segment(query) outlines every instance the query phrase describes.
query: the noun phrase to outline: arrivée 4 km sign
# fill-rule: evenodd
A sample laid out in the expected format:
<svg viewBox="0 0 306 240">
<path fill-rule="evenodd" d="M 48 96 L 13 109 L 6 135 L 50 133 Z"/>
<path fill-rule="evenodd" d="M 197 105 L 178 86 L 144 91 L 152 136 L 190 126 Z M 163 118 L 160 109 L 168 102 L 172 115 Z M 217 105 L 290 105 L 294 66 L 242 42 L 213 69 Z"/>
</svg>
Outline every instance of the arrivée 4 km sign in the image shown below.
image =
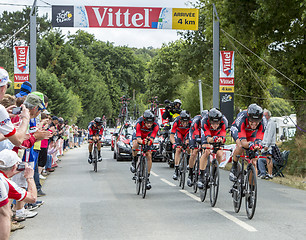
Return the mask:
<svg viewBox="0 0 306 240">
<path fill-rule="evenodd" d="M 52 5 L 52 27 L 88 27 L 111 28 L 131 28 L 154 29 L 170 29 L 193 30 L 198 30 L 199 9 L 181 8 L 164 8 L 142 7 L 126 7 L 90 6 L 66 6 Z"/>
</svg>

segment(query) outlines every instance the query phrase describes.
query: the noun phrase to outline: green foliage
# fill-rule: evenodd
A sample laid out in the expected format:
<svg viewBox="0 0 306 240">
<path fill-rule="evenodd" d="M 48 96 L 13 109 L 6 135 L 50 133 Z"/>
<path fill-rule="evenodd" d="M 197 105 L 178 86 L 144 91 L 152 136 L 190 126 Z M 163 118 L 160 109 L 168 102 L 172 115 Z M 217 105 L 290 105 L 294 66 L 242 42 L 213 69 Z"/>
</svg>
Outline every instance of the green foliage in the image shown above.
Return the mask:
<svg viewBox="0 0 306 240">
<path fill-rule="evenodd" d="M 55 115 L 61 116 L 65 119 L 70 120 L 70 122 L 75 122 L 77 118 L 82 112 L 82 106 L 79 97 L 65 87 L 64 84 L 59 82 L 57 76 L 49 71 L 44 69 L 38 68 L 37 71 L 37 90 L 43 93 L 48 96 L 49 100 L 48 109 Z"/>
<path fill-rule="evenodd" d="M 305 135 L 300 137 L 296 137 L 291 140 L 287 142 L 283 142 L 281 148 L 281 150 L 290 150 L 287 167 L 285 168 L 285 172 L 290 173 L 288 174 L 295 175 L 305 177 L 306 177 L 306 163 L 305 159 L 306 151 L 306 137 Z"/>
</svg>

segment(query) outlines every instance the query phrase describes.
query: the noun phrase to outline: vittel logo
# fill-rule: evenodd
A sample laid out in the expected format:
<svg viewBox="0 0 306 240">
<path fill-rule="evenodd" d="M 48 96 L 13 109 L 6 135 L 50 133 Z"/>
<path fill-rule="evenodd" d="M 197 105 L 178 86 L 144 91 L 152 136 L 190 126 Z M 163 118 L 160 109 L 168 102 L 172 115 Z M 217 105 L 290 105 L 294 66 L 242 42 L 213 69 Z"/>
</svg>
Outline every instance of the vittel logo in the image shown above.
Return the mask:
<svg viewBox="0 0 306 240">
<path fill-rule="evenodd" d="M 137 11 L 136 8 L 128 9 L 130 8 L 125 8 L 103 7 L 91 7 L 99 26 L 112 27 L 131 27 L 142 28 L 146 27 L 149 28 L 150 26 L 150 11 L 152 11 L 152 9 L 145 8 Z"/>
</svg>

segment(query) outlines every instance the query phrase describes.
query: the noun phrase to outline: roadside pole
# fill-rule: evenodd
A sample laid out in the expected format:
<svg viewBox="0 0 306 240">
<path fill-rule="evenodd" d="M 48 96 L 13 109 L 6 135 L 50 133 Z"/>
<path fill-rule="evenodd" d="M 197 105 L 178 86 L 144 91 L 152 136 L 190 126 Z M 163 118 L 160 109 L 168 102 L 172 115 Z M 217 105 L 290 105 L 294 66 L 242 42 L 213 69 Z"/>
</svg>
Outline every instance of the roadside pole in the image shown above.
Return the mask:
<svg viewBox="0 0 306 240">
<path fill-rule="evenodd" d="M 202 91 L 202 85 L 201 80 L 198 80 L 199 86 L 199 91 L 200 105 L 200 114 L 201 114 L 203 110 L 203 106 Z"/>
<path fill-rule="evenodd" d="M 213 3 L 213 107 L 215 108 L 219 108 L 219 48 L 219 19 L 215 5 Z"/>
<path fill-rule="evenodd" d="M 34 0 L 34 1 L 30 15 L 30 81 L 32 85 L 32 91 L 36 91 L 36 44 L 37 40 L 36 29 L 36 4 L 37 0 Z"/>
</svg>

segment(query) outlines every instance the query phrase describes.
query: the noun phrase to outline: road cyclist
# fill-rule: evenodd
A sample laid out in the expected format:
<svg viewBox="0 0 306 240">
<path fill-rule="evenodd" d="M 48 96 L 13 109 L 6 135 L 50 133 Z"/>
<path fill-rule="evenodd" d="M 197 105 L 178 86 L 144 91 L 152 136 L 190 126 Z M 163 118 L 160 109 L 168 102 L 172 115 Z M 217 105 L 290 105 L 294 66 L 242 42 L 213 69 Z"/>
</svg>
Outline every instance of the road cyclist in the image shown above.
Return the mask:
<svg viewBox="0 0 306 240">
<path fill-rule="evenodd" d="M 264 135 L 265 127 L 265 123 L 263 119 L 263 111 L 261 107 L 254 103 L 249 105 L 247 110 L 241 111 L 237 116 L 231 127 L 231 134 L 233 138 L 236 143 L 236 147 L 233 153 L 233 162 L 232 167 L 230 171 L 229 179 L 234 182 L 237 180 L 238 160 L 237 155 L 243 155 L 244 150 L 257 150 L 255 149 L 261 150 L 263 147 L 262 142 Z M 256 163 L 257 159 L 255 157 L 252 162 L 255 167 L 257 173 Z"/>
<path fill-rule="evenodd" d="M 139 146 L 140 144 L 144 145 L 148 145 L 150 148 L 153 144 L 155 138 L 159 130 L 159 126 L 156 121 L 154 115 L 150 110 L 146 110 L 143 115 L 137 121 L 135 125 L 135 126 L 132 139 L 133 140 L 132 155 L 132 162 L 130 167 L 130 171 L 133 173 L 137 172 L 136 171 L 136 167 L 137 157 Z M 151 149 L 148 149 L 147 148 L 146 155 L 148 167 L 148 172 L 147 187 L 146 185 L 147 190 L 150 190 L 152 186 L 149 180 L 150 173 L 152 165 L 152 153 Z M 134 178 L 132 179 L 135 179 L 135 175 Z"/>
<path fill-rule="evenodd" d="M 183 109 L 180 114 L 174 121 L 170 136 L 170 140 L 174 150 L 175 148 L 175 169 L 173 177 L 174 180 L 178 180 L 179 169 L 179 165 L 180 161 L 182 148 L 180 148 L 184 145 L 188 145 L 187 151 L 189 155 L 190 154 L 189 141 L 189 130 L 192 122 L 190 117 L 190 113 L 188 111 L 184 110 Z M 187 161 L 189 160 L 188 158 Z"/>
<path fill-rule="evenodd" d="M 200 159 L 200 175 L 199 179 L 198 184 L 199 189 L 203 189 L 205 185 L 207 180 L 207 176 L 209 175 L 209 169 L 207 169 L 207 159 L 210 154 L 210 150 L 211 144 L 217 143 L 224 144 L 226 140 L 225 135 L 226 137 L 226 130 L 228 126 L 228 121 L 226 117 L 222 114 L 220 110 L 216 108 L 212 108 L 203 118 L 201 122 L 201 138 L 202 148 L 206 148 L 205 149 Z M 219 148 L 216 152 L 216 158 L 219 163 L 221 162 L 223 154 L 223 149 Z"/>
<path fill-rule="evenodd" d="M 100 162 L 102 161 L 101 150 L 101 140 L 103 133 L 104 130 L 103 125 L 103 119 L 102 121 L 101 117 L 96 117 L 94 120 L 89 123 L 88 130 L 88 141 L 89 145 L 88 148 L 89 152 L 88 163 L 91 164 L 93 159 L 92 152 L 94 143 L 97 143 L 98 155 L 98 161 Z"/>
<path fill-rule="evenodd" d="M 203 110 L 200 115 L 196 115 L 192 120 L 192 121 L 189 132 L 189 144 L 191 151 L 190 153 L 189 166 L 187 169 L 189 168 L 189 172 L 187 181 L 187 185 L 192 188 L 194 180 L 193 178 L 194 176 L 193 172 L 195 171 L 194 166 L 199 150 L 201 150 L 197 147 L 197 143 L 201 143 L 201 121 L 204 116 L 208 113 L 208 110 Z"/>
</svg>

